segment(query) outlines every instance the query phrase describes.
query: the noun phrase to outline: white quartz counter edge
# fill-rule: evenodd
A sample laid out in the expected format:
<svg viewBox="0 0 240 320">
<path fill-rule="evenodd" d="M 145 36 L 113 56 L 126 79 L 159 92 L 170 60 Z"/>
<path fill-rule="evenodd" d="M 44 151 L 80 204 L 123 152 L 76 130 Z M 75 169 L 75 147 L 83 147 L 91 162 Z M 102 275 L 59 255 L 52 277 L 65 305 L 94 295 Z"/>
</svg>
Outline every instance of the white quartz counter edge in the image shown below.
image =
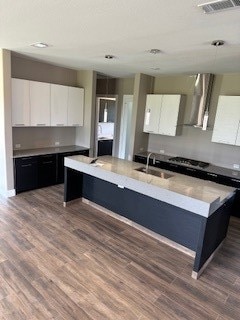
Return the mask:
<svg viewBox="0 0 240 320">
<path fill-rule="evenodd" d="M 209 216 L 221 206 L 227 199 L 226 197 L 223 202 L 218 198 L 211 202 L 207 202 L 178 193 L 146 182 L 135 179 L 125 175 L 109 171 L 100 166 L 94 166 L 88 163 L 85 163 L 81 161 L 82 156 L 75 156 L 71 157 L 66 157 L 64 162 L 65 166 L 90 175 L 103 180 L 117 185 L 121 188 L 127 188 L 155 199 L 162 201 L 189 211 L 205 217 Z M 233 192 L 230 192 L 228 198 L 232 196 Z M 233 188 L 230 189 L 234 190 Z"/>
</svg>

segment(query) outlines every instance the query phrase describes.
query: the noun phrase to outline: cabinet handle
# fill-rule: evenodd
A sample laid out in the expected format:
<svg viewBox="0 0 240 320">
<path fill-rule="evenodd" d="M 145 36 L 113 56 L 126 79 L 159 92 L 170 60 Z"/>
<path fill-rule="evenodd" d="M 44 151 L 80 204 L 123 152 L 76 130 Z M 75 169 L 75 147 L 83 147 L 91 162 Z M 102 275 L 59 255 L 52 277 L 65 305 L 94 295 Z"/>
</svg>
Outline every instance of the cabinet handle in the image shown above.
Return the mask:
<svg viewBox="0 0 240 320">
<path fill-rule="evenodd" d="M 26 125 L 21 123 L 18 123 L 14 124 L 14 126 L 24 126 Z"/>
<path fill-rule="evenodd" d="M 196 169 L 188 168 L 185 169 L 188 171 L 196 172 Z"/>
<path fill-rule="evenodd" d="M 46 161 L 42 162 L 42 164 L 49 164 L 54 162 L 52 161 Z"/>
<path fill-rule="evenodd" d="M 240 183 L 240 180 L 236 179 L 231 179 L 231 181 Z"/>
<path fill-rule="evenodd" d="M 44 123 L 40 124 L 42 123 L 38 124 L 35 125 L 39 126 L 46 126 L 46 124 Z"/>
<path fill-rule="evenodd" d="M 33 158 L 31 157 L 25 157 L 20 160 L 28 160 Z"/>
<path fill-rule="evenodd" d="M 78 123 L 74 124 L 71 125 L 73 126 L 80 126 L 80 124 Z"/>
<path fill-rule="evenodd" d="M 62 123 L 60 124 L 56 124 L 56 126 L 64 126 L 64 124 Z"/>
<path fill-rule="evenodd" d="M 177 167 L 179 166 L 174 164 L 169 164 L 170 166 L 178 168 Z"/>
<path fill-rule="evenodd" d="M 20 165 L 23 167 L 29 167 L 33 165 L 31 164 L 28 164 L 24 165 Z"/>
<path fill-rule="evenodd" d="M 159 160 L 155 160 L 155 163 L 160 163 L 160 161 Z"/>
<path fill-rule="evenodd" d="M 207 173 L 207 175 L 215 177 L 219 177 L 217 176 L 219 175 L 211 173 Z"/>
</svg>

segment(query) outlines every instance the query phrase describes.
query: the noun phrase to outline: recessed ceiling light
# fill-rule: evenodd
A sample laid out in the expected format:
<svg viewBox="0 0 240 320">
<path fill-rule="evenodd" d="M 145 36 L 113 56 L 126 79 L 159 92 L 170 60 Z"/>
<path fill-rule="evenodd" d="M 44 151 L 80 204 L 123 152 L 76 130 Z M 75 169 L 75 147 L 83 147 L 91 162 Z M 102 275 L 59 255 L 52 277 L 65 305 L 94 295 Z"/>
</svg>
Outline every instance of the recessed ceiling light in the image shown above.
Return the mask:
<svg viewBox="0 0 240 320">
<path fill-rule="evenodd" d="M 38 42 L 36 43 L 30 45 L 37 48 L 44 48 L 48 47 L 48 44 L 40 42 Z"/>
<path fill-rule="evenodd" d="M 149 53 L 150 52 L 152 54 L 158 54 L 162 51 L 159 49 L 150 49 Z"/>
<path fill-rule="evenodd" d="M 111 60 L 109 59 L 114 59 L 115 57 L 115 56 L 108 54 L 107 55 L 106 53 L 105 58 Z"/>
<path fill-rule="evenodd" d="M 222 40 L 216 40 L 212 41 L 211 45 L 216 46 L 216 47 L 224 45 L 225 42 Z"/>
</svg>

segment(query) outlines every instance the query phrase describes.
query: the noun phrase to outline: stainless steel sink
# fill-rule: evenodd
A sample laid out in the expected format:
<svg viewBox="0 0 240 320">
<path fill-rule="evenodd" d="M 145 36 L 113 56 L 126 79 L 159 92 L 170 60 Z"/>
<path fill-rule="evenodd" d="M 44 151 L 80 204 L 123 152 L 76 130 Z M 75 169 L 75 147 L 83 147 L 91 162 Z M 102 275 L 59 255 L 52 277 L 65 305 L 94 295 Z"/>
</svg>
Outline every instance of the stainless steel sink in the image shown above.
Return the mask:
<svg viewBox="0 0 240 320">
<path fill-rule="evenodd" d="M 144 173 L 153 175 L 159 177 L 163 179 L 167 179 L 172 177 L 175 176 L 161 171 L 160 171 L 148 168 L 147 172 L 145 167 L 141 167 L 134 170 L 141 172 L 143 172 Z"/>
</svg>

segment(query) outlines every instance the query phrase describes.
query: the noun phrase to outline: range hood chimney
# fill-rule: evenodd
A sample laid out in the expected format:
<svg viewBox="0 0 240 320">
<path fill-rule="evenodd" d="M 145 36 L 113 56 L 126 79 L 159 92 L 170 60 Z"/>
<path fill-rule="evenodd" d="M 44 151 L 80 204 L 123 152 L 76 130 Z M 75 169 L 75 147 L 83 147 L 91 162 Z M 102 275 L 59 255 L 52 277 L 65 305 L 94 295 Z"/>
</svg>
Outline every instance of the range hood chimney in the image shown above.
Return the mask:
<svg viewBox="0 0 240 320">
<path fill-rule="evenodd" d="M 194 126 L 195 127 L 203 129 L 201 130 L 206 130 L 207 125 L 209 108 L 212 90 L 213 85 L 214 75 L 212 74 L 197 74 L 196 77 L 195 85 L 190 118 L 190 122 L 189 124 Z"/>
</svg>

